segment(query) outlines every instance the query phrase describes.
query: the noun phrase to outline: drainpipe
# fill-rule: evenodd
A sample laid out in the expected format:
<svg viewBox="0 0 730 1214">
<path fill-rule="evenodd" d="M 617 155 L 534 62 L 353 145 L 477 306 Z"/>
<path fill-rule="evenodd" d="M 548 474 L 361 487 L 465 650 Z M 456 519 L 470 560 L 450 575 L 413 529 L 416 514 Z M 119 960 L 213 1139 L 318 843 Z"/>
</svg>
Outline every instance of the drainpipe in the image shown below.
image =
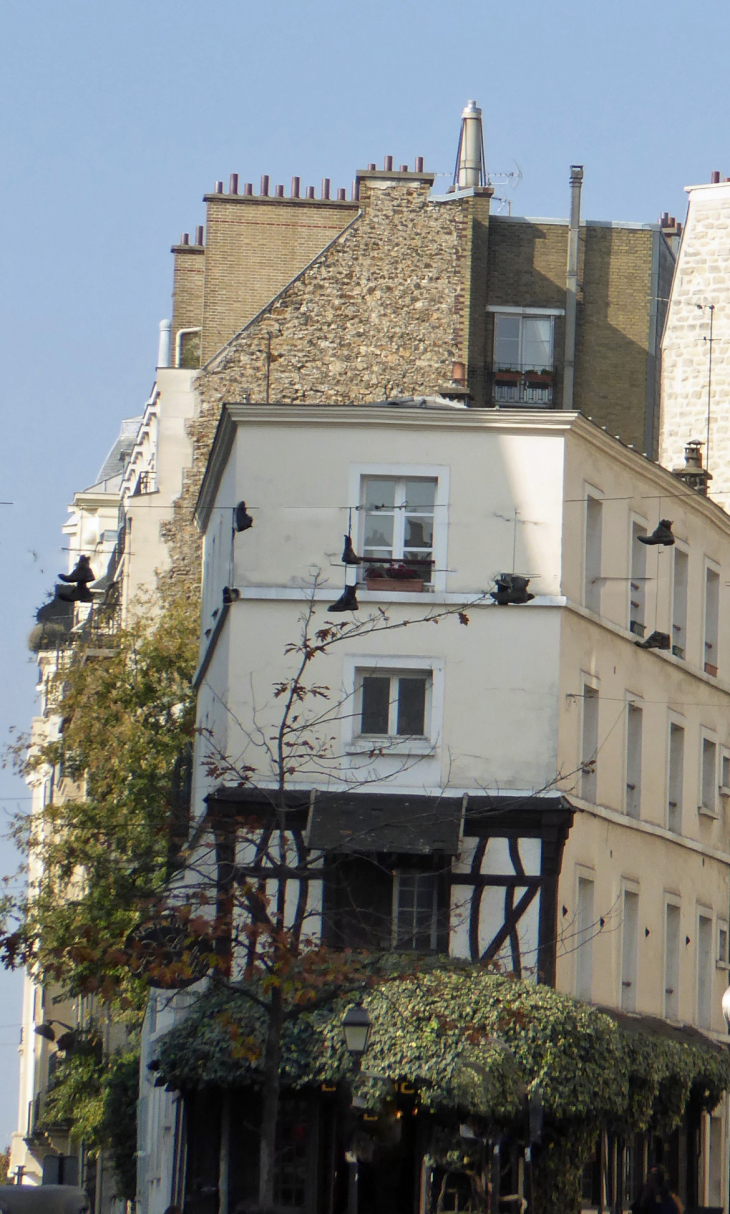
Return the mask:
<svg viewBox="0 0 730 1214">
<path fill-rule="evenodd" d="M 172 322 L 168 319 L 163 319 L 159 325 L 159 339 L 157 365 L 158 368 L 167 368 L 170 364 L 171 342 L 171 332 Z"/>
<path fill-rule="evenodd" d="M 573 165 L 571 169 L 570 181 L 571 197 L 566 284 L 565 342 L 563 377 L 563 410 L 573 410 L 576 337 L 577 302 L 581 193 L 583 178 L 583 166 Z"/>
<path fill-rule="evenodd" d="M 179 369 L 182 351 L 182 338 L 189 334 L 201 332 L 201 326 L 189 328 L 183 328 L 177 331 L 175 341 L 175 359 L 174 366 Z"/>
</svg>

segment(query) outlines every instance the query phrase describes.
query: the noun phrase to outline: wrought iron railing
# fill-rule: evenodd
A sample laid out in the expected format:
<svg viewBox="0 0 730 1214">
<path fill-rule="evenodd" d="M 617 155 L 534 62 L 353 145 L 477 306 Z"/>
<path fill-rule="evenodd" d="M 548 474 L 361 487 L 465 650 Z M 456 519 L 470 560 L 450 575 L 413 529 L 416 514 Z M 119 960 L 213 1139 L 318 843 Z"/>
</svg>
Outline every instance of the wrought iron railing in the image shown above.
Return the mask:
<svg viewBox="0 0 730 1214">
<path fill-rule="evenodd" d="M 518 365 L 504 368 L 494 367 L 489 373 L 492 403 L 499 405 L 510 405 L 547 408 L 552 407 L 554 390 L 554 371 L 550 368 L 539 368 L 533 365 Z"/>
</svg>

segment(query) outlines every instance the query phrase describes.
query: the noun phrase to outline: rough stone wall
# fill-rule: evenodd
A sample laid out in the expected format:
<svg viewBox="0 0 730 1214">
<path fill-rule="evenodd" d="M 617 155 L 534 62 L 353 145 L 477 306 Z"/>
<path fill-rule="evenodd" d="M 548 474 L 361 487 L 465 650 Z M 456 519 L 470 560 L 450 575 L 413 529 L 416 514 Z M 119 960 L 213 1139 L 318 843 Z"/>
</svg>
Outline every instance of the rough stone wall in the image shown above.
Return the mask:
<svg viewBox="0 0 730 1214">
<path fill-rule="evenodd" d="M 486 226 L 484 199 L 470 198 L 439 204 L 429 201 L 430 182 L 389 183 L 386 187 L 363 180 L 360 187 L 361 215 L 268 309 L 216 355 L 196 378 L 201 410 L 188 427 L 193 443 L 193 466 L 186 472 L 174 522 L 164 529 L 177 577 L 196 580 L 199 576 L 199 543 L 191 518 L 223 402 L 243 400 L 303 403 L 364 403 L 398 395 L 436 393 L 450 381 L 453 361 L 467 361 L 470 326 L 468 295 L 470 289 L 474 215 Z"/>
<path fill-rule="evenodd" d="M 662 397 L 660 447 L 660 461 L 670 468 L 684 466 L 684 445 L 694 439 L 705 442 L 707 437 L 710 314 L 707 305 L 714 304 L 712 382 L 709 469 L 713 477 L 708 491 L 726 510 L 730 504 L 730 416 L 727 405 L 730 388 L 730 307 L 730 184 L 696 187 L 690 190 L 690 204 L 675 274 L 662 352 Z"/>
<path fill-rule="evenodd" d="M 238 332 L 311 261 L 358 214 L 358 203 L 329 200 L 288 199 L 256 196 L 214 194 L 207 196 L 204 325 L 202 358 L 204 363 Z"/>
<path fill-rule="evenodd" d="M 171 355 L 174 360 L 176 335 L 179 330 L 203 326 L 203 298 L 205 271 L 205 252 L 203 246 L 191 245 L 173 246 L 174 261 L 172 337 Z"/>
</svg>

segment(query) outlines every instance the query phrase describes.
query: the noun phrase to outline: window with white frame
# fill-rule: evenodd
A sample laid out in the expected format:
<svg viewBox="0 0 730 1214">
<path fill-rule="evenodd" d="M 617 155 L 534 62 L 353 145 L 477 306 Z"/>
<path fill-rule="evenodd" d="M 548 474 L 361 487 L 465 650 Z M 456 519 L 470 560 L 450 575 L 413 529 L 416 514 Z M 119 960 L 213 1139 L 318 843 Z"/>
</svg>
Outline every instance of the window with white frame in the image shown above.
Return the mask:
<svg viewBox="0 0 730 1214">
<path fill-rule="evenodd" d="M 697 1023 L 704 1028 L 711 1028 L 713 962 L 712 954 L 713 948 L 713 926 L 711 914 L 704 914 L 700 912 L 698 916 L 697 977 Z"/>
<path fill-rule="evenodd" d="M 387 567 L 402 564 L 417 577 L 427 582 L 432 581 L 434 520 L 437 479 L 429 477 L 406 477 L 362 476 L 361 481 L 361 539 L 362 555 Z"/>
<path fill-rule="evenodd" d="M 643 710 L 639 703 L 632 702 L 628 703 L 627 721 L 626 750 L 626 812 L 630 817 L 640 818 L 641 801 Z"/>
<path fill-rule="evenodd" d="M 583 718 L 581 768 L 581 795 L 584 800 L 595 803 L 597 792 L 597 766 L 599 715 L 599 690 L 584 683 L 583 690 Z"/>
<path fill-rule="evenodd" d="M 684 728 L 671 721 L 669 733 L 668 809 L 667 820 L 668 829 L 677 833 L 681 833 L 682 825 L 682 815 L 684 772 L 684 756 L 685 732 Z"/>
<path fill-rule="evenodd" d="M 729 945 L 728 920 L 719 918 L 718 917 L 716 926 L 717 930 L 716 964 L 718 968 L 723 968 L 727 969 L 730 963 L 730 959 L 728 949 Z"/>
<path fill-rule="evenodd" d="M 723 748 L 721 759 L 720 792 L 724 795 L 730 794 L 730 751 Z"/>
<path fill-rule="evenodd" d="M 438 947 L 438 877 L 437 873 L 412 870 L 396 870 L 393 888 L 393 945 L 395 949 L 421 952 L 436 951 Z"/>
<path fill-rule="evenodd" d="M 686 656 L 687 634 L 688 569 L 689 563 L 688 554 L 675 546 L 674 553 L 673 602 L 672 619 L 672 653 L 683 660 Z"/>
<path fill-rule="evenodd" d="M 379 668 L 375 669 L 358 669 L 356 673 L 356 733 L 373 738 L 427 738 L 430 732 L 431 689 L 432 672 L 427 670 L 391 670 Z"/>
<path fill-rule="evenodd" d="M 645 545 L 640 542 L 640 537 L 647 535 L 647 527 L 633 520 L 632 525 L 631 557 L 629 630 L 642 638 L 645 633 L 646 571 L 646 559 L 647 549 Z"/>
<path fill-rule="evenodd" d="M 621 993 L 620 1003 L 623 1010 L 632 1011 L 636 1009 L 638 926 L 638 910 L 639 896 L 637 892 L 624 888 L 622 903 L 622 948 Z"/>
<path fill-rule="evenodd" d="M 576 996 L 580 999 L 588 1001 L 592 998 L 593 978 L 593 942 L 596 932 L 594 905 L 594 882 L 590 877 L 579 876 L 577 894 L 576 935 Z"/>
<path fill-rule="evenodd" d="M 708 566 L 706 570 L 705 602 L 704 653 L 704 671 L 715 678 L 718 673 L 718 643 L 720 574 Z"/>
<path fill-rule="evenodd" d="M 496 370 L 542 371 L 553 370 L 553 317 L 541 316 L 506 314 L 495 314 L 494 366 Z"/>
<path fill-rule="evenodd" d="M 600 613 L 602 583 L 601 579 L 602 549 L 602 501 L 589 493 L 587 497 L 584 564 L 584 605 L 595 613 Z"/>
<path fill-rule="evenodd" d="M 710 738 L 703 735 L 701 754 L 701 787 L 700 812 L 715 816 L 717 811 L 717 744 Z"/>
<path fill-rule="evenodd" d="M 664 977 L 665 981 L 664 1004 L 664 1014 L 667 1019 L 674 1020 L 679 1019 L 679 971 L 681 910 L 678 904 L 667 902 L 665 906 L 665 956 Z"/>
</svg>

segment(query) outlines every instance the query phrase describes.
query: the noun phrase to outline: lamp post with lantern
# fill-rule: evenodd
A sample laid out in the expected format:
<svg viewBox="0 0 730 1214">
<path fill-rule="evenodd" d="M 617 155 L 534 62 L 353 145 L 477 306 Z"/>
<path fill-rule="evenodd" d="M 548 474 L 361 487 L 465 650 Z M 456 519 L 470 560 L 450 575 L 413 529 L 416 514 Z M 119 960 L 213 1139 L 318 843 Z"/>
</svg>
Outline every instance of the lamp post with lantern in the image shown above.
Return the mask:
<svg viewBox="0 0 730 1214">
<path fill-rule="evenodd" d="M 342 1020 L 342 1026 L 347 1050 L 355 1065 L 355 1073 L 359 1071 L 362 1059 L 369 1045 L 372 1029 L 372 1023 L 367 1011 L 360 1003 L 349 1006 Z M 347 1088 L 349 1123 L 349 1148 L 345 1155 L 348 1166 L 348 1191 L 347 1214 L 357 1214 L 358 1204 L 358 1161 L 353 1149 L 352 1083 L 348 1079 Z"/>
</svg>

